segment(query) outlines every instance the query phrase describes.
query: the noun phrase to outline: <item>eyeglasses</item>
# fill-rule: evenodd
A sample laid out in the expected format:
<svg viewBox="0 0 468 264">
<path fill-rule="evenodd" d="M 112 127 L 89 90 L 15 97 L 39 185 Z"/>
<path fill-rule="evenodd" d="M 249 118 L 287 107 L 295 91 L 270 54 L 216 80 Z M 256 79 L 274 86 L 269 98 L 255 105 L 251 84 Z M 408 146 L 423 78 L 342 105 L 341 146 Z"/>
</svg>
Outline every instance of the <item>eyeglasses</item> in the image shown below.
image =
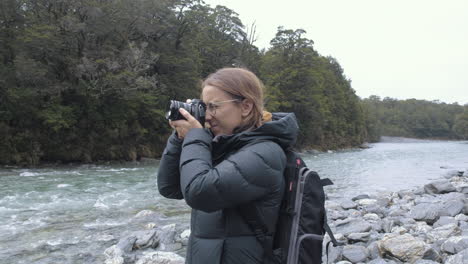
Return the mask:
<svg viewBox="0 0 468 264">
<path fill-rule="evenodd" d="M 228 100 L 216 102 L 211 102 L 206 104 L 207 108 L 213 116 L 216 114 L 216 110 L 221 107 L 222 104 L 230 102 L 239 102 L 242 100 L 238 99 L 231 99 L 233 100 Z"/>
</svg>

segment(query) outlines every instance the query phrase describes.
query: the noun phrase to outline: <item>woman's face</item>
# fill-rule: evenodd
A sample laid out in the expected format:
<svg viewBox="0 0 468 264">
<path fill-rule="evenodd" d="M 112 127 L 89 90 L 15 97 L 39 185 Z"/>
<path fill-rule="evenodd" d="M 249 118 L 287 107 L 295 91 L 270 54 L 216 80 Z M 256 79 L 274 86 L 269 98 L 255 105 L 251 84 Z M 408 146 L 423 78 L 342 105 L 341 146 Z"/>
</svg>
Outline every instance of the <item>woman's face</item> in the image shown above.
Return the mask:
<svg viewBox="0 0 468 264">
<path fill-rule="evenodd" d="M 202 99 L 207 105 L 206 118 L 206 122 L 210 125 L 210 129 L 215 136 L 222 135 L 228 135 L 233 134 L 234 129 L 242 124 L 242 113 L 241 102 L 235 101 L 229 101 L 234 99 L 227 93 L 213 86 L 206 85 L 203 89 L 202 95 Z M 210 107 L 215 109 L 215 115 Z"/>
</svg>

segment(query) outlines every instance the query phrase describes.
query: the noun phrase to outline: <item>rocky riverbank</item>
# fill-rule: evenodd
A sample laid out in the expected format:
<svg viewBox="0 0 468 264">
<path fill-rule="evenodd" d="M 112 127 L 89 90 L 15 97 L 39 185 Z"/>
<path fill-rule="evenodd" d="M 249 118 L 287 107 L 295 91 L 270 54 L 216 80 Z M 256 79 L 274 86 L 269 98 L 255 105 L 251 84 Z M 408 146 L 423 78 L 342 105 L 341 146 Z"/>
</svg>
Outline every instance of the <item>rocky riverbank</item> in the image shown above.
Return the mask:
<svg viewBox="0 0 468 264">
<path fill-rule="evenodd" d="M 328 263 L 370 263 L 374 264 L 399 263 L 433 264 L 437 263 L 456 264 L 468 263 L 468 171 L 448 170 L 442 179 L 431 182 L 420 188 L 395 192 L 382 193 L 374 196 L 360 195 L 349 200 L 341 200 L 327 201 L 328 221 L 338 240 L 344 242 L 346 246 L 329 247 Z M 177 228 L 176 224 L 157 227 L 150 221 L 156 212 L 143 211 L 134 217 L 147 219 L 148 223 L 144 230 L 122 237 L 117 244 L 105 250 L 105 264 L 125 264 L 129 263 L 144 264 L 184 264 L 184 250 L 190 231 Z M 324 264 L 327 261 L 324 255 Z"/>
</svg>

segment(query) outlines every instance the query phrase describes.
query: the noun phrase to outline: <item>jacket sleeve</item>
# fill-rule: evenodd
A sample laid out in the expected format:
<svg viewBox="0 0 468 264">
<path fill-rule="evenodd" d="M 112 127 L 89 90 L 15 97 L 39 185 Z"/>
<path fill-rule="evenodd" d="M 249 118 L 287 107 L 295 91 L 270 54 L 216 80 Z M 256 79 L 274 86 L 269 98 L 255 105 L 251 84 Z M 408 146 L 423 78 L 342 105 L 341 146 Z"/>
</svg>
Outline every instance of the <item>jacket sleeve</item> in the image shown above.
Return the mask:
<svg viewBox="0 0 468 264">
<path fill-rule="evenodd" d="M 174 132 L 169 138 L 165 149 L 162 156 L 159 167 L 157 178 L 157 182 L 159 193 L 163 196 L 167 198 L 178 199 L 183 199 L 180 186 L 180 182 L 179 163 L 182 145 L 182 140 L 177 137 Z"/>
<path fill-rule="evenodd" d="M 212 165 L 211 149 L 212 137 L 202 129 L 191 129 L 184 139 L 180 160 L 181 186 L 182 193 L 188 205 L 195 209 L 210 212 L 226 208 L 232 208 L 261 198 L 273 192 L 282 191 L 283 177 L 283 172 L 286 165 L 286 157 L 280 146 L 273 142 L 267 141 L 256 143 L 243 148 L 231 155 L 216 166 Z"/>
</svg>

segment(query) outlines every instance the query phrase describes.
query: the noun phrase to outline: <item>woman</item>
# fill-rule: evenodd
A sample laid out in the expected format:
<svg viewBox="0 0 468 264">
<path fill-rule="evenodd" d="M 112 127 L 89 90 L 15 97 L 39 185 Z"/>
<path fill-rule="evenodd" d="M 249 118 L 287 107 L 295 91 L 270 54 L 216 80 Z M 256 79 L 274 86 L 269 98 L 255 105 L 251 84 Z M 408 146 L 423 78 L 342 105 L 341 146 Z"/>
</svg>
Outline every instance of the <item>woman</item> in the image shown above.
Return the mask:
<svg viewBox="0 0 468 264">
<path fill-rule="evenodd" d="M 263 215 L 270 234 L 274 232 L 284 188 L 283 172 L 286 165 L 286 158 L 283 150 L 295 142 L 298 128 L 294 114 L 263 114 L 263 86 L 260 80 L 250 71 L 238 68 L 224 68 L 208 76 L 202 85 L 202 99 L 207 105 L 206 122 L 210 129 L 203 129 L 201 124 L 184 109 L 179 111 L 187 120 L 170 121 L 170 125 L 176 130 L 169 139 L 161 161 L 158 176 L 158 189 L 162 196 L 174 199 L 184 199 L 192 209 L 191 222 L 191 233 L 187 249 L 186 262 L 194 264 L 235 264 L 263 263 L 263 247 L 239 212 L 239 208 L 246 204 L 254 204 L 258 212 Z"/>
</svg>

